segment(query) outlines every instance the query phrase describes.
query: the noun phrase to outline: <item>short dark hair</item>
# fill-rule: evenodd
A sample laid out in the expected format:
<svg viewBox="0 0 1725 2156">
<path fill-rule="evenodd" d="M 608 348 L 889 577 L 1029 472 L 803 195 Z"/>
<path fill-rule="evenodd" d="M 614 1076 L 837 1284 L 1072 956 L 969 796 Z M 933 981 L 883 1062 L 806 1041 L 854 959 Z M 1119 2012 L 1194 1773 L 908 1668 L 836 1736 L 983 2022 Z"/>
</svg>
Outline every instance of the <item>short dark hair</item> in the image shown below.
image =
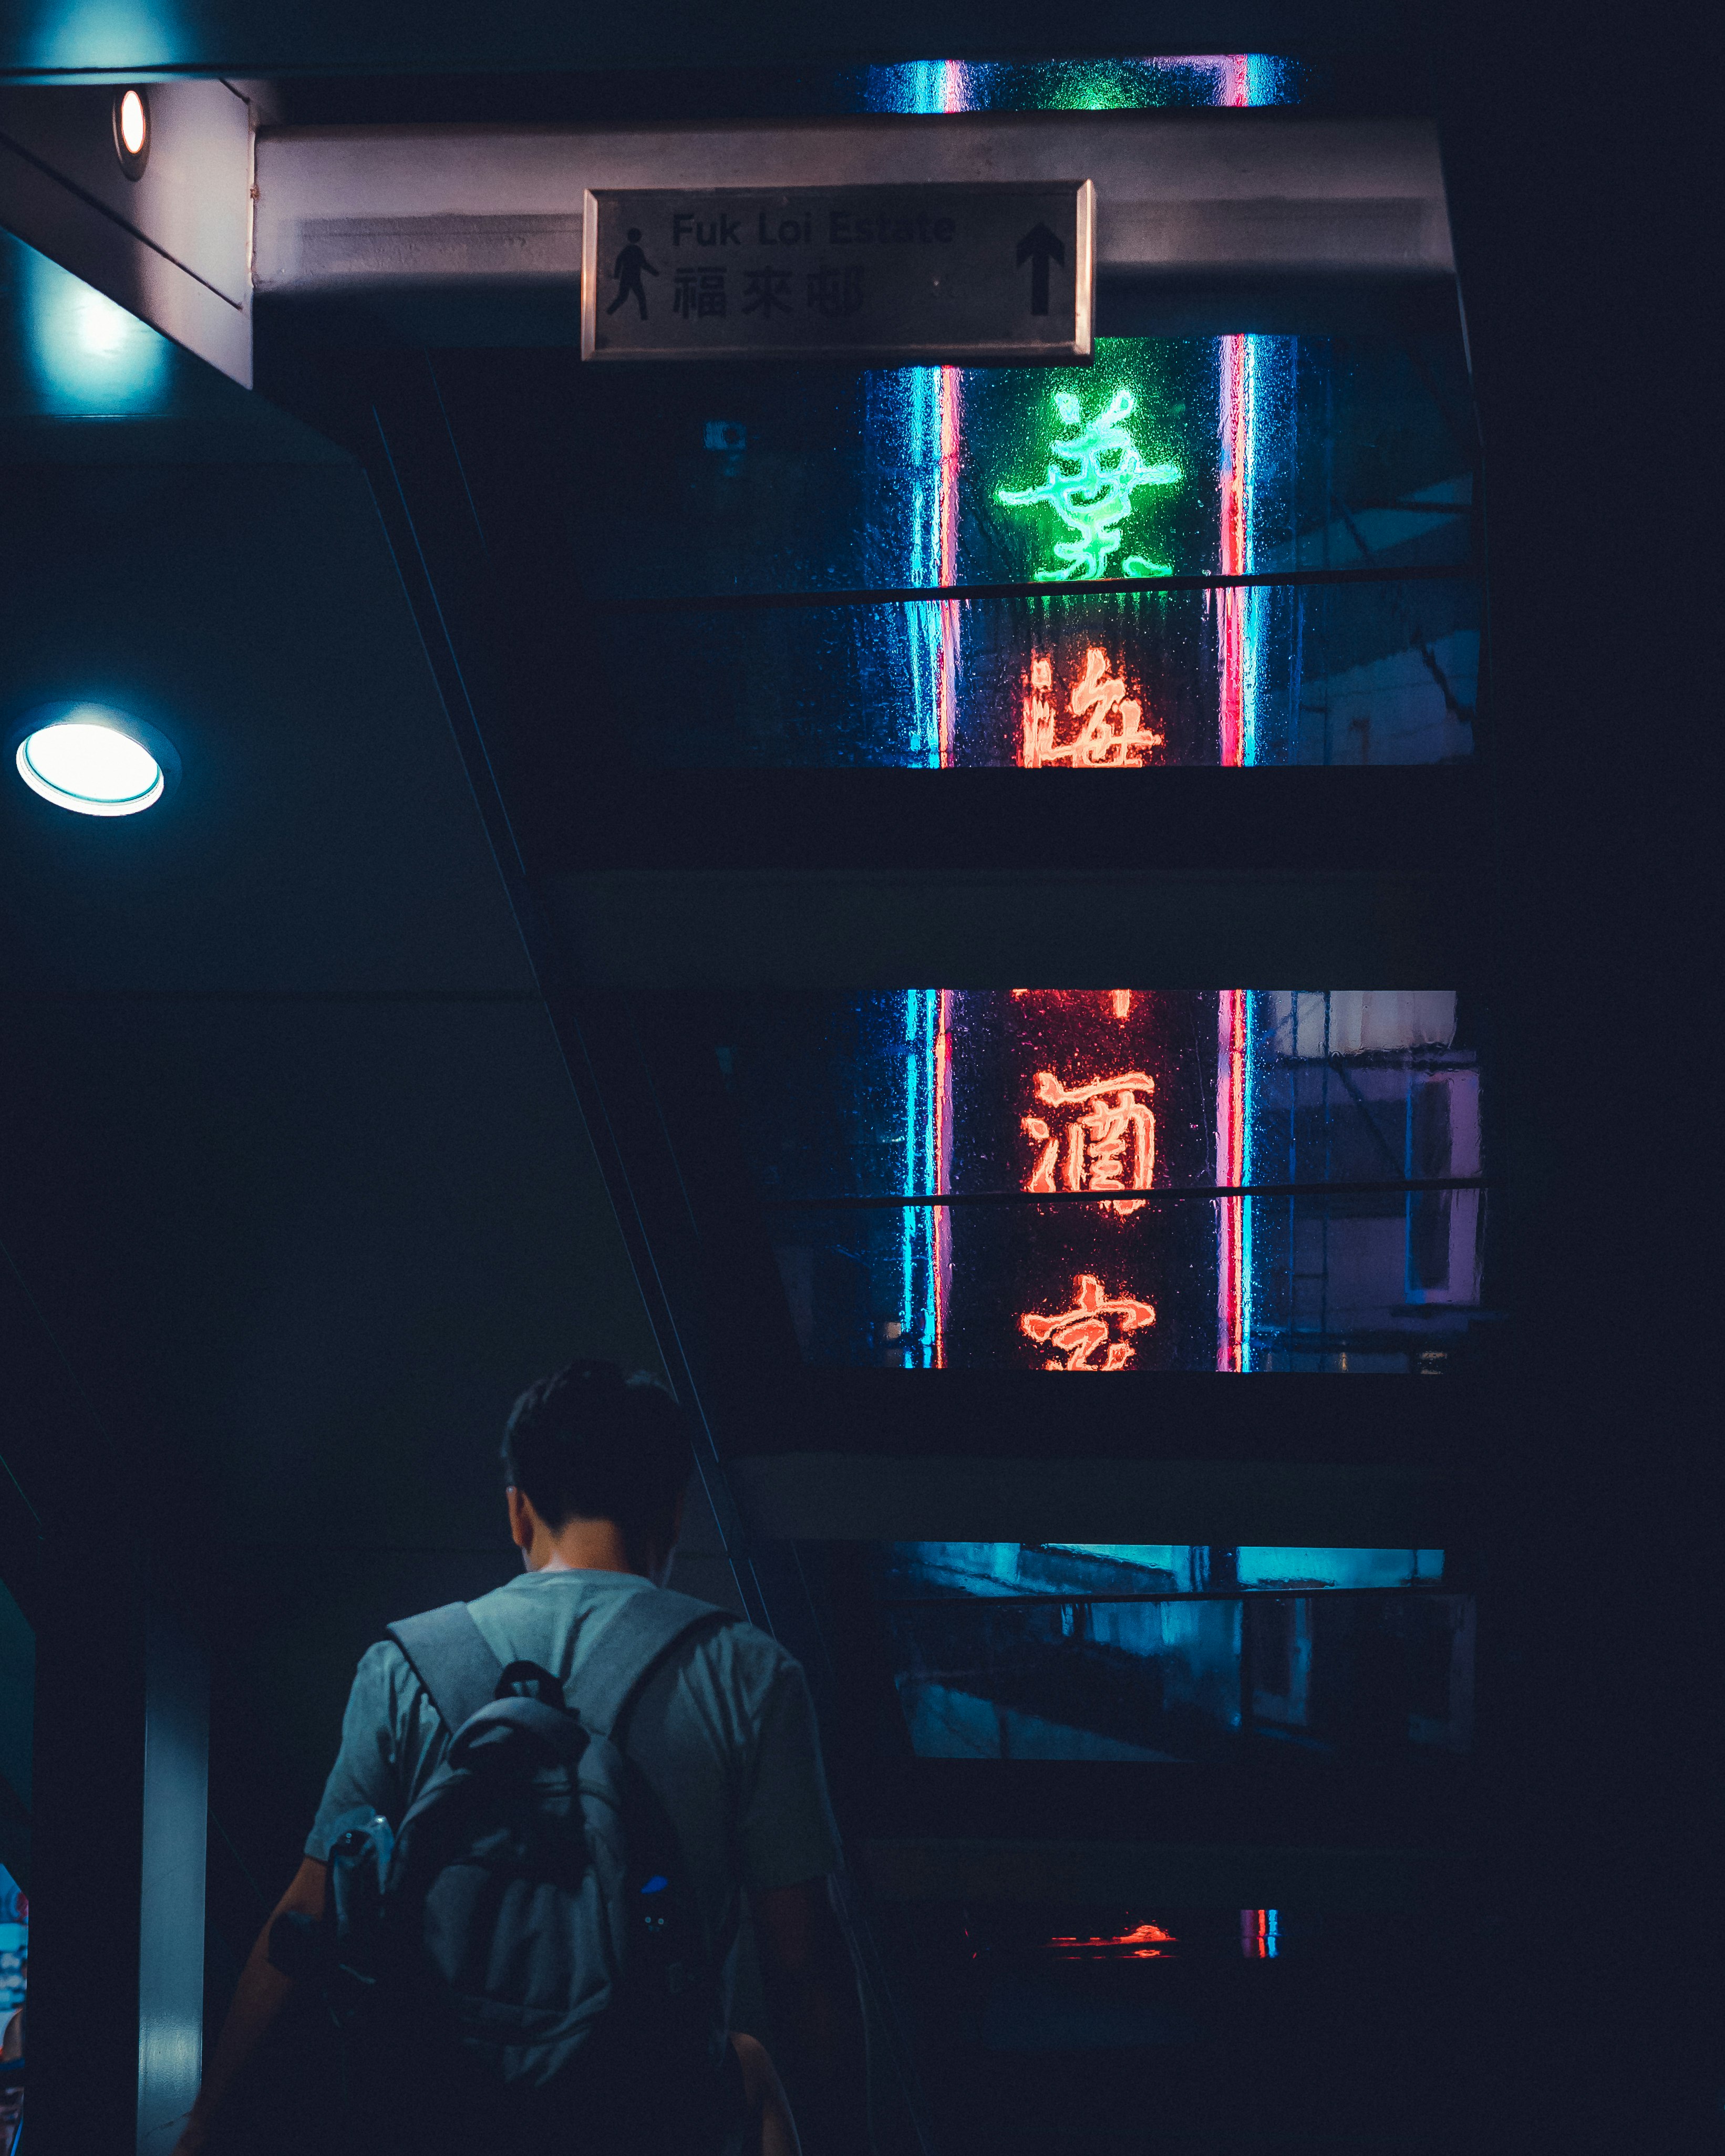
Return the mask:
<svg viewBox="0 0 1725 2156">
<path fill-rule="evenodd" d="M 501 1452 L 506 1481 L 520 1491 L 553 1533 L 574 1517 L 614 1520 L 627 1536 L 669 1540 L 676 1507 L 691 1472 L 692 1452 L 685 1414 L 668 1389 L 648 1372 L 626 1375 L 615 1363 L 583 1358 L 531 1385 L 516 1402 L 507 1421 Z"/>
</svg>

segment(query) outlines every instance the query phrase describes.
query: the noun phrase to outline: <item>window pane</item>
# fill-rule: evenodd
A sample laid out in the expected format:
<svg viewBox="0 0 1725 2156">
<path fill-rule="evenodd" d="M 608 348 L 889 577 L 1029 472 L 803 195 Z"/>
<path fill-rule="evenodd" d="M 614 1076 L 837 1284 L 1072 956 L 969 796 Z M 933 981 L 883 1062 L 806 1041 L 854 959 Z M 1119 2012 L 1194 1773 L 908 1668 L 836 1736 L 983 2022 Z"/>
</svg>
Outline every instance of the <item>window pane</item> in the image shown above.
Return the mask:
<svg viewBox="0 0 1725 2156">
<path fill-rule="evenodd" d="M 810 1362 L 891 1368 L 983 1368 L 1072 1373 L 1188 1370 L 1440 1373 L 1452 1365 L 1481 1304 L 1484 1244 L 1480 1070 L 1452 992 L 1027 990 L 736 998 L 719 1054 L 803 1353 Z"/>
<path fill-rule="evenodd" d="M 1426 1588 L 1443 1573 L 1442 1552 L 1084 1546 L 897 1544 L 876 1552 L 876 1589 L 899 1703 L 913 1749 L 920 1757 L 1163 1762 L 1215 1760 L 1290 1749 L 1320 1757 L 1465 1751 L 1471 1747 L 1474 1602 L 1465 1594 Z M 1299 1584 L 1299 1594 L 1274 1592 L 1271 1580 Z"/>
</svg>

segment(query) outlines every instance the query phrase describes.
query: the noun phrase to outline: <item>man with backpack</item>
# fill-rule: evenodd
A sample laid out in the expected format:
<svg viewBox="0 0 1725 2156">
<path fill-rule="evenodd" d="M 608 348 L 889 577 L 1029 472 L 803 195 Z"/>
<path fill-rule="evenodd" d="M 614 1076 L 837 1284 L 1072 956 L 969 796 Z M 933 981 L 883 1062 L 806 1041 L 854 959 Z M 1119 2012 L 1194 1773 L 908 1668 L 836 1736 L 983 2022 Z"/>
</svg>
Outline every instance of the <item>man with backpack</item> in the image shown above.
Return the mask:
<svg viewBox="0 0 1725 2156">
<path fill-rule="evenodd" d="M 760 2043 L 728 2032 L 731 1949 L 747 1893 L 770 2016 L 812 2156 L 860 2156 L 868 2145 L 862 2020 L 853 1969 L 828 1892 L 839 1851 L 803 1671 L 769 1636 L 726 1614 L 665 1589 L 692 1458 L 680 1410 L 656 1382 L 587 1360 L 535 1385 L 514 1406 L 503 1445 L 508 1514 L 526 1571 L 489 1595 L 401 1622 L 358 1665 L 336 1761 L 297 1875 L 251 1954 L 176 2156 L 201 2156 L 234 2079 L 298 1983 L 315 1983 L 343 2032 L 344 2115 L 357 2151 L 598 2156 L 796 2156 L 800 2144 L 783 2086 Z"/>
</svg>

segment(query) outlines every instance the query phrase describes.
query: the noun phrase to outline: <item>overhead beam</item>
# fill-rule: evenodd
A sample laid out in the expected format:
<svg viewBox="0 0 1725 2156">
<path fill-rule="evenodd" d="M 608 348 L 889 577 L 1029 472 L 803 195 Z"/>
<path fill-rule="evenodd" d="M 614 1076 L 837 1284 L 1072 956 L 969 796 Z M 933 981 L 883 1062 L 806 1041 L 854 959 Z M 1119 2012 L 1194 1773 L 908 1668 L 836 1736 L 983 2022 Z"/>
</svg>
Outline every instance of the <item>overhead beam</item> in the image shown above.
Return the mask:
<svg viewBox="0 0 1725 2156">
<path fill-rule="evenodd" d="M 805 121 L 593 129 L 452 126 L 262 129 L 258 136 L 254 280 L 259 295 L 301 300 L 528 290 L 572 305 L 578 292 L 583 190 L 1092 179 L 1096 187 L 1099 293 L 1137 321 L 1147 295 L 1271 280 L 1419 285 L 1454 275 L 1448 218 L 1435 131 L 1423 121 L 1309 119 L 1280 110 L 1223 110 L 860 116 Z"/>
<path fill-rule="evenodd" d="M 251 291 L 249 269 L 251 114 L 246 100 L 223 81 L 162 82 L 148 87 L 150 133 L 147 162 L 136 177 L 128 177 L 116 151 L 113 116 L 116 91 L 104 88 L 0 88 L 0 226 L 244 387 L 251 387 Z"/>
<path fill-rule="evenodd" d="M 1329 979 L 1407 988 L 1474 979 L 1485 960 L 1474 896 L 1465 878 L 1439 874 L 1260 874 L 1247 869 L 1166 872 L 1106 865 L 1090 872 L 993 870 L 601 871 L 552 878 L 547 896 L 586 986 L 651 989 L 895 988 L 943 980 L 976 988 L 1059 980 L 1065 987 L 1110 987 L 1118 978 L 1163 988 L 1213 987 L 1222 980 Z M 1106 933 L 1076 937 L 1074 923 L 1097 924 Z"/>
</svg>

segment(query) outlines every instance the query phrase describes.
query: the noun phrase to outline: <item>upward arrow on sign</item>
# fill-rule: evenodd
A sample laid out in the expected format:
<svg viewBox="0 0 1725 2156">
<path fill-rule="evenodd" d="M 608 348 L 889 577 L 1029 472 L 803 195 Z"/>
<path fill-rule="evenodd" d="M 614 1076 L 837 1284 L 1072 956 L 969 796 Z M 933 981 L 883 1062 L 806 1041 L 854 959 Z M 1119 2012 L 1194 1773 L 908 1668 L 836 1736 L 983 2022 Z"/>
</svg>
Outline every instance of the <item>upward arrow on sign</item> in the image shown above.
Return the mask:
<svg viewBox="0 0 1725 2156">
<path fill-rule="evenodd" d="M 1049 264 L 1051 259 L 1065 266 L 1065 249 L 1061 239 L 1040 222 L 1017 242 L 1016 261 L 1020 267 L 1028 259 L 1032 264 L 1030 313 L 1045 316 L 1049 313 Z"/>
</svg>

